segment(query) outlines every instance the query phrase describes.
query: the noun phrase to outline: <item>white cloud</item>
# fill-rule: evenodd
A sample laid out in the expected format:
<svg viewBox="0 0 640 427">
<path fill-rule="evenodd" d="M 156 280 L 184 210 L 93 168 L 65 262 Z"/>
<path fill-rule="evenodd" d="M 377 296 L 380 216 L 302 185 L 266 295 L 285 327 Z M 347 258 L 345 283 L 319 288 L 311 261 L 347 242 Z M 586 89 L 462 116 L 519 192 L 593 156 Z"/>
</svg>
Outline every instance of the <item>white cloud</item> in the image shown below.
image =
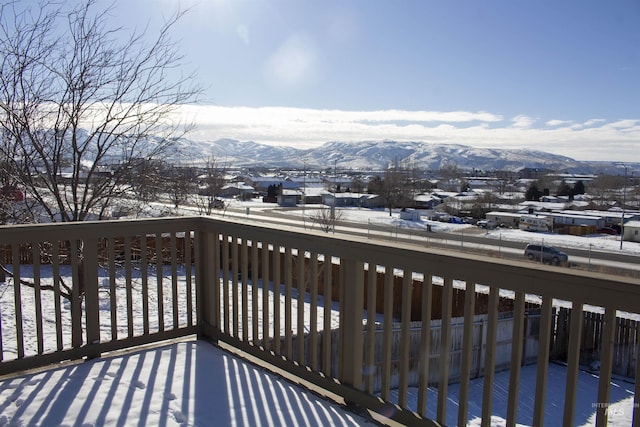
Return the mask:
<svg viewBox="0 0 640 427">
<path fill-rule="evenodd" d="M 572 121 L 564 120 L 553 119 L 548 121 L 545 124 L 548 126 L 557 127 L 555 126 L 559 126 L 570 125 L 574 123 Z"/>
<path fill-rule="evenodd" d="M 591 126 L 606 122 L 606 120 L 602 119 L 591 119 L 584 122 L 584 126 Z"/>
<path fill-rule="evenodd" d="M 528 128 L 532 126 L 535 121 L 535 120 L 527 116 L 523 115 L 519 115 L 511 119 L 512 123 L 512 126 L 516 128 Z"/>
<path fill-rule="evenodd" d="M 564 155 L 580 160 L 613 160 L 640 161 L 640 151 L 637 147 L 640 140 L 640 120 L 623 120 L 615 122 L 597 121 L 593 127 L 571 126 L 536 128 L 532 119 L 522 115 L 508 121 L 498 115 L 486 112 L 461 112 L 411 111 L 395 110 L 361 111 L 319 110 L 278 107 L 249 108 L 245 107 L 192 106 L 185 109 L 185 113 L 194 119 L 198 126 L 188 137 L 200 141 L 210 141 L 222 138 L 231 138 L 245 141 L 249 140 L 275 145 L 284 145 L 308 148 L 330 141 L 353 141 L 374 140 L 421 141 L 437 143 L 453 143 L 486 148 L 526 148 Z"/>
</svg>

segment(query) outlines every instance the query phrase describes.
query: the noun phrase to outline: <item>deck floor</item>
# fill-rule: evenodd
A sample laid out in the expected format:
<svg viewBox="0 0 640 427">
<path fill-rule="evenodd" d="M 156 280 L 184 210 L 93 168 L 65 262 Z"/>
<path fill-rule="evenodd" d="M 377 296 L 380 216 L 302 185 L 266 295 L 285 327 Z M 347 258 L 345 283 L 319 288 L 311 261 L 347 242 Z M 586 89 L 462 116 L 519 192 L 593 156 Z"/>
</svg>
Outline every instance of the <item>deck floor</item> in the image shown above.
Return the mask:
<svg viewBox="0 0 640 427">
<path fill-rule="evenodd" d="M 369 418 L 361 417 L 335 402 L 254 364 L 231 352 L 195 338 L 132 350 L 126 353 L 8 378 L 0 379 L 0 426 L 26 425 L 45 426 L 345 426 L 379 426 Z M 612 380 L 611 403 L 608 425 L 615 427 L 627 427 L 633 424 L 634 402 L 634 384 L 622 379 Z M 566 367 L 550 363 L 545 410 L 545 425 L 562 426 L 562 421 Z M 599 379 L 596 375 L 581 371 L 579 375 L 576 414 L 576 426 L 593 426 Z M 531 425 L 536 373 L 536 365 L 522 367 L 517 425 Z M 509 371 L 496 373 L 493 397 L 492 426 L 505 426 Z M 481 425 L 483 378 L 471 380 L 468 426 Z M 447 408 L 447 423 L 455 426 L 457 418 L 459 384 L 451 384 L 448 391 Z M 437 389 L 429 387 L 428 418 L 436 418 Z M 417 388 L 409 388 L 410 407 L 416 407 Z M 391 400 L 396 401 L 398 396 L 392 391 Z"/>
<path fill-rule="evenodd" d="M 29 374 L 0 381 L 0 425 L 81 426 L 190 426 L 330 425 L 355 426 L 376 424 L 345 410 L 341 406 L 212 345 L 196 338 L 138 351 Z"/>
</svg>

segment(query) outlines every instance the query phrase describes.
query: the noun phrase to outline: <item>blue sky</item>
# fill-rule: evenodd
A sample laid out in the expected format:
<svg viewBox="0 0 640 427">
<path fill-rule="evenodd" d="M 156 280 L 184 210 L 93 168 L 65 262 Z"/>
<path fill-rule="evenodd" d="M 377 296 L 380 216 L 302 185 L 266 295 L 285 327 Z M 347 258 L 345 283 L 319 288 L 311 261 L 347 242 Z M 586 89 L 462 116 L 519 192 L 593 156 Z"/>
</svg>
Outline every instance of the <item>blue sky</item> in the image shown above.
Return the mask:
<svg viewBox="0 0 640 427">
<path fill-rule="evenodd" d="M 410 0 L 402 1 L 362 0 L 206 0 L 177 2 L 173 0 L 116 0 L 115 18 L 128 28 L 150 24 L 152 28 L 178 6 L 192 8 L 175 29 L 174 37 L 184 49 L 188 68 L 196 71 L 206 92 L 196 120 L 201 124 L 193 135 L 195 139 L 216 139 L 224 137 L 274 144 L 309 146 L 332 140 L 398 139 L 500 148 L 534 148 L 585 160 L 640 161 L 640 3 L 636 0 L 597 1 L 588 0 L 536 1 L 497 0 L 475 1 Z"/>
</svg>

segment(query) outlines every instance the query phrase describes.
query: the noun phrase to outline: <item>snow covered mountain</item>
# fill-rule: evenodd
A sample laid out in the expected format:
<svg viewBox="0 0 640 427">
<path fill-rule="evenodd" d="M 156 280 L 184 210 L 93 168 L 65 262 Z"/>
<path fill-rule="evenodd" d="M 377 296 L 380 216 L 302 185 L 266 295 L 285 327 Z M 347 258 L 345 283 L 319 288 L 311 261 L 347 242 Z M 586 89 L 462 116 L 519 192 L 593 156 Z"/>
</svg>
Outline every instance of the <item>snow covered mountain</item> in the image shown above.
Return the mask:
<svg viewBox="0 0 640 427">
<path fill-rule="evenodd" d="M 255 167 L 334 168 L 357 170 L 383 170 L 395 163 L 407 167 L 416 167 L 428 170 L 438 170 L 444 165 L 456 164 L 458 168 L 465 170 L 503 170 L 516 171 L 525 168 L 541 168 L 572 173 L 595 173 L 620 169 L 612 162 L 583 162 L 567 157 L 540 151 L 525 149 L 486 149 L 454 144 L 433 144 L 421 142 L 369 141 L 351 143 L 343 142 L 328 142 L 316 148 L 308 149 L 299 149 L 291 147 L 266 145 L 250 141 L 238 141 L 230 139 L 221 139 L 213 142 L 198 142 L 183 140 L 179 141 L 182 158 L 203 161 L 211 157 L 232 167 Z"/>
</svg>

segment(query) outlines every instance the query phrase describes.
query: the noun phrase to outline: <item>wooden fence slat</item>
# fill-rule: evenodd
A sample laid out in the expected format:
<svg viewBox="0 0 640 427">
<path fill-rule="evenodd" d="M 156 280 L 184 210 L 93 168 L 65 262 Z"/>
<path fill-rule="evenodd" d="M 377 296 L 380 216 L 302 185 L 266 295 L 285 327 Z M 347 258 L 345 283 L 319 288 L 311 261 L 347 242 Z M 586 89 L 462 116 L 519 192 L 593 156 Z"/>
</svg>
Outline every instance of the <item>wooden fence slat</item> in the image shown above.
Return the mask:
<svg viewBox="0 0 640 427">
<path fill-rule="evenodd" d="M 118 332 L 117 327 L 118 323 L 117 312 L 116 265 L 115 264 L 116 260 L 115 249 L 115 239 L 112 237 L 106 240 L 107 260 L 107 264 L 109 275 L 109 294 L 110 316 L 111 328 L 110 326 L 111 338 L 113 340 L 118 340 Z"/>
<path fill-rule="evenodd" d="M 498 306 L 499 300 L 499 288 L 493 287 L 490 288 L 488 307 L 487 342 L 485 349 L 485 358 L 483 388 L 482 411 L 482 419 L 481 426 L 488 427 L 491 423 L 493 392 L 495 373 L 496 350 L 497 340 Z"/>
<path fill-rule="evenodd" d="M 23 327 L 22 304 L 22 296 L 20 280 L 21 280 L 20 269 L 20 263 L 18 247 L 19 245 L 13 243 L 12 247 L 13 272 L 14 306 L 16 333 L 17 354 L 18 358 L 24 358 L 24 338 Z"/>
<path fill-rule="evenodd" d="M 69 240 L 72 275 L 72 281 L 71 285 L 72 289 L 71 314 L 72 320 L 72 347 L 77 348 L 81 347 L 83 343 L 82 332 L 83 334 L 82 321 L 82 307 L 80 298 L 81 276 L 79 273 L 79 254 L 81 242 L 77 240 Z"/>
<path fill-rule="evenodd" d="M 332 352 L 331 317 L 332 293 L 332 285 L 333 281 L 332 272 L 332 259 L 330 254 L 326 253 L 324 254 L 323 277 L 323 302 L 324 310 L 323 314 L 324 318 L 323 337 L 323 341 L 322 370 L 324 374 L 328 376 L 332 375 L 331 369 L 332 365 L 332 361 L 331 356 Z"/>
<path fill-rule="evenodd" d="M 32 243 L 33 275 L 35 314 L 37 347 L 37 354 L 43 354 L 44 352 L 43 315 L 42 306 L 41 283 L 41 260 L 40 245 L 43 243 Z"/>
<path fill-rule="evenodd" d="M 460 389 L 458 415 L 458 425 L 466 425 L 468 417 L 469 386 L 470 384 L 471 366 L 473 355 L 473 340 L 475 305 L 476 294 L 475 293 L 475 284 L 471 281 L 466 281 L 466 285 L 464 315 L 463 338 L 462 345 L 462 356 L 460 374 Z"/>
<path fill-rule="evenodd" d="M 161 332 L 165 330 L 164 321 L 164 301 L 163 278 L 162 242 L 162 238 L 160 234 L 155 234 L 155 246 L 156 268 L 156 283 L 158 319 L 158 330 Z"/>
<path fill-rule="evenodd" d="M 633 421 L 632 425 L 636 426 L 640 424 L 640 330 L 636 329 L 636 359 L 635 368 L 636 372 L 635 377 L 635 384 L 633 396 Z"/>
<path fill-rule="evenodd" d="M 234 236 L 231 236 L 231 263 L 232 267 L 231 272 L 232 319 L 232 336 L 240 340 L 239 332 L 240 326 L 240 312 L 239 314 L 240 306 L 239 283 L 240 266 L 238 238 Z"/>
<path fill-rule="evenodd" d="M 192 243 L 191 230 L 184 231 L 184 253 L 185 255 L 184 260 L 186 287 L 186 298 L 187 320 L 187 326 L 195 326 L 194 318 L 193 301 L 193 275 L 192 256 L 193 250 Z M 218 270 L 213 270 L 217 272 Z"/>
<path fill-rule="evenodd" d="M 292 359 L 293 350 L 292 347 L 292 279 L 293 272 L 292 257 L 292 251 L 290 245 L 285 248 L 284 270 L 285 278 L 284 276 L 285 290 L 285 302 L 284 306 L 285 314 L 285 357 L 290 360 Z"/>
<path fill-rule="evenodd" d="M 607 424 L 608 404 L 610 400 L 610 387 L 613 359 L 614 338 L 613 336 L 615 328 L 616 318 L 616 309 L 606 308 L 605 317 L 603 327 L 603 333 L 600 347 L 601 349 L 601 363 L 599 373 L 598 404 L 596 410 L 596 427 L 605 427 Z"/>
<path fill-rule="evenodd" d="M 63 348 L 62 312 L 60 285 L 60 246 L 59 242 L 52 242 L 52 270 L 53 278 L 54 300 L 54 305 L 56 328 L 56 349 L 60 352 Z"/>
<path fill-rule="evenodd" d="M 301 365 L 305 365 L 305 342 L 304 338 L 305 334 L 305 293 L 306 289 L 305 274 L 305 259 L 306 261 L 305 251 L 299 248 L 297 251 L 297 256 L 295 257 L 296 265 L 296 273 L 297 307 L 297 324 L 296 328 L 297 360 Z"/>
<path fill-rule="evenodd" d="M 563 425 L 568 426 L 574 425 L 575 415 L 575 407 L 577 396 L 577 385 L 579 368 L 580 346 L 580 339 L 582 334 L 583 316 L 583 304 L 574 302 L 571 312 L 569 338 L 569 351 L 567 359 L 567 374 L 565 392 L 564 410 L 563 417 Z"/>
<path fill-rule="evenodd" d="M 173 328 L 176 329 L 180 327 L 179 322 L 179 302 L 178 283 L 177 252 L 176 247 L 177 245 L 176 232 L 174 231 L 170 233 L 170 243 L 171 247 L 170 254 L 170 262 L 172 279 L 171 283 L 172 301 L 173 323 Z"/>
<path fill-rule="evenodd" d="M 400 367 L 399 372 L 398 404 L 404 409 L 407 405 L 409 378 L 409 345 L 410 343 L 409 328 L 411 317 L 411 311 L 412 285 L 413 283 L 411 271 L 403 270 L 401 306 L 401 332 L 399 350 L 399 363 Z"/>
<path fill-rule="evenodd" d="M 262 241 L 262 268 L 261 272 L 262 288 L 262 304 L 263 326 L 262 331 L 263 337 L 262 344 L 265 351 L 270 351 L 271 349 L 269 337 L 270 337 L 269 324 L 266 320 L 270 318 L 271 308 L 269 304 L 269 286 L 270 270 L 269 260 L 270 254 L 269 245 L 266 241 Z M 274 280 L 273 285 L 273 290 L 274 296 L 279 290 L 279 286 Z M 274 245 L 274 252 L 276 249 Z"/>
<path fill-rule="evenodd" d="M 450 358 L 451 328 L 453 288 L 453 279 L 449 277 L 445 277 L 442 293 L 442 315 L 440 343 L 439 373 L 437 412 L 436 419 L 442 424 L 446 424 L 446 408 L 448 389 Z"/>
<path fill-rule="evenodd" d="M 218 238 L 220 239 L 218 243 L 222 246 L 222 301 L 224 302 L 223 313 L 223 324 L 222 331 L 227 334 L 231 333 L 231 325 L 230 306 L 228 303 L 230 299 L 230 283 L 229 285 L 230 277 L 229 278 L 230 272 L 229 268 L 231 263 L 230 256 L 229 242 L 230 236 L 223 234 Z"/>
<path fill-rule="evenodd" d="M 240 313 L 242 329 L 242 341 L 249 342 L 249 337 L 250 333 L 249 328 L 249 300 L 248 296 L 249 282 L 249 251 L 248 246 L 249 242 L 246 238 L 242 238 L 240 247 L 241 255 L 240 273 L 241 275 L 240 292 L 241 298 Z"/>
<path fill-rule="evenodd" d="M 367 315 L 367 319 L 366 332 L 367 330 L 366 350 L 365 391 L 372 395 L 374 391 L 375 367 L 375 348 L 376 338 L 375 334 L 376 328 L 375 322 L 376 314 L 377 272 L 375 263 L 368 262 L 367 275 L 367 299 L 366 303 Z"/>
<path fill-rule="evenodd" d="M 383 325 L 383 332 L 382 377 L 381 396 L 383 400 L 388 401 L 390 394 L 391 378 L 392 348 L 393 309 L 393 270 L 390 266 L 386 266 L 384 272 L 384 307 L 383 314 L 384 318 Z"/>
<path fill-rule="evenodd" d="M 431 349 L 431 339 L 432 299 L 432 291 L 433 287 L 431 274 L 423 273 L 421 306 L 422 322 L 419 357 L 420 357 L 419 376 L 419 384 L 417 410 L 421 416 L 426 417 L 427 400 L 429 383 L 429 373 Z"/>
<path fill-rule="evenodd" d="M 317 317 L 318 305 L 318 254 L 312 251 L 310 255 L 309 268 L 309 283 L 310 305 L 309 321 L 310 327 L 309 333 L 310 339 L 310 347 L 309 352 L 310 358 L 309 365 L 313 371 L 318 371 L 318 329 L 317 325 L 318 321 Z"/>
<path fill-rule="evenodd" d="M 549 356 L 549 344 L 551 340 L 552 320 L 553 311 L 552 298 L 548 296 L 543 296 L 542 301 L 542 306 L 540 324 L 539 346 L 537 364 L 535 393 L 533 417 L 533 421 L 532 425 L 536 426 L 540 426 L 544 425 L 544 413 L 546 397 L 546 391 Z"/>
<path fill-rule="evenodd" d="M 259 270 L 259 263 L 258 258 L 259 252 L 259 243 L 253 239 L 251 249 L 251 258 L 249 279 L 251 283 L 252 293 L 251 303 L 252 311 L 252 340 L 253 345 L 260 345 L 259 334 L 259 322 L 256 320 L 259 319 L 259 285 L 261 272 Z M 263 293 L 268 293 L 266 289 L 263 286 Z M 263 283 L 268 283 L 268 279 L 264 279 Z M 267 317 L 263 317 L 263 322 L 266 322 Z M 264 249 L 264 243 L 263 245 L 263 251 Z"/>
<path fill-rule="evenodd" d="M 147 235 L 139 236 L 140 256 L 140 265 L 142 285 L 141 287 L 142 301 L 142 310 L 143 334 L 147 335 L 150 331 L 150 316 L 149 285 L 148 281 L 149 277 L 148 262 L 148 249 L 149 245 Z"/>
<path fill-rule="evenodd" d="M 273 316 L 274 327 L 273 328 L 273 350 L 276 355 L 282 355 L 281 340 L 281 309 L 280 305 L 281 299 L 281 288 L 282 280 L 281 276 L 282 272 L 281 267 L 281 246 L 274 243 L 272 269 L 273 273 L 274 293 Z"/>
<path fill-rule="evenodd" d="M 133 286 L 126 286 L 126 301 L 128 338 L 132 338 L 134 335 L 134 325 L 133 302 Z M 131 243 L 132 241 L 130 236 L 125 236 L 124 241 L 124 259 L 125 277 L 126 283 L 130 284 L 132 280 L 132 266 L 131 262 L 132 254 Z"/>
<path fill-rule="evenodd" d="M 509 382 L 508 396 L 506 425 L 512 427 L 516 426 L 521 367 L 522 363 L 525 332 L 524 324 L 525 314 L 525 296 L 524 292 L 516 292 L 514 302 L 512 342 L 512 349 Z"/>
</svg>

